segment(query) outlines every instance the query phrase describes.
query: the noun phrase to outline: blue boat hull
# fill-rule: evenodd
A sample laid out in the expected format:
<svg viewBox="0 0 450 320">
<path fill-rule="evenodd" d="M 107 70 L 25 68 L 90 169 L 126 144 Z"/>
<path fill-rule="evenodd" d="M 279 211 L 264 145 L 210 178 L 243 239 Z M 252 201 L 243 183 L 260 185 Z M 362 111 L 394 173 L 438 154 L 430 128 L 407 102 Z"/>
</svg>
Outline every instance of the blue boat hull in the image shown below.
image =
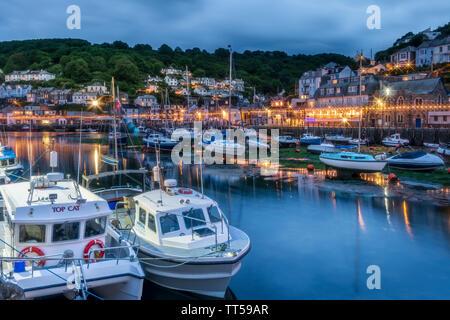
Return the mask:
<svg viewBox="0 0 450 320">
<path fill-rule="evenodd" d="M 301 144 L 312 145 L 310 144 L 315 145 L 320 145 L 322 142 L 322 138 L 318 138 L 314 139 L 300 139 L 300 142 Z"/>
</svg>

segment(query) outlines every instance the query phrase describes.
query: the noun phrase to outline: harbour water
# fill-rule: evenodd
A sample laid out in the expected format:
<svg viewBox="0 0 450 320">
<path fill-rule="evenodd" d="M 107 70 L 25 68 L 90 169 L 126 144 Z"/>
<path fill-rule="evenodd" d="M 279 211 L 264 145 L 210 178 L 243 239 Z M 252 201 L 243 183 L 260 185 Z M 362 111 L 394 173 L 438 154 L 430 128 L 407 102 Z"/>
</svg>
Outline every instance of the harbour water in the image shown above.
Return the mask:
<svg viewBox="0 0 450 320">
<path fill-rule="evenodd" d="M 302 171 L 284 171 L 273 177 L 263 177 L 243 166 L 204 168 L 204 192 L 217 201 L 232 224 L 246 232 L 252 241 L 252 250 L 244 260 L 240 271 L 232 278 L 230 289 L 238 299 L 450 299 L 450 206 L 433 201 L 435 195 L 444 200 L 450 197 L 448 189 L 437 187 L 431 190 L 421 187 L 412 189 L 413 196 L 404 197 L 409 186 L 399 185 L 392 189 L 376 176 L 368 176 L 365 180 L 344 182 L 327 180 L 322 173 L 309 174 Z M 58 170 L 77 178 L 79 134 L 32 132 L 31 140 L 33 174 L 49 172 L 49 153 L 44 152 L 54 140 L 54 150 L 58 152 Z M 102 154 L 110 153 L 108 146 L 92 143 L 81 143 L 82 166 L 80 174 L 92 174 L 110 169 L 100 159 Z M 176 166 L 167 155 L 161 159 L 167 178 L 177 178 L 180 185 L 200 189 L 200 175 L 198 166 Z M 3 133 L 1 141 L 13 147 L 26 170 L 29 166 L 29 133 Z M 155 163 L 155 155 L 151 153 L 145 154 L 135 151 L 128 151 L 123 154 L 122 166 L 131 170 L 144 166 L 150 169 Z M 367 286 L 367 268 L 372 265 L 380 266 L 381 274 L 381 290 L 369 290 Z M 86 137 L 99 138 L 99 134 L 82 134 Z"/>
</svg>

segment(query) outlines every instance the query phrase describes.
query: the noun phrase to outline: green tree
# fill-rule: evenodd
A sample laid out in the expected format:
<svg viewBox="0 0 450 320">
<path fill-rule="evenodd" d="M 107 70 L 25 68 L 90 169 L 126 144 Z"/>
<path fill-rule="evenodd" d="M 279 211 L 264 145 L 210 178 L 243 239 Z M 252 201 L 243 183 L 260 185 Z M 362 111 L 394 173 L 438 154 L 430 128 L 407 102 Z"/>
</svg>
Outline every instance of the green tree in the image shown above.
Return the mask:
<svg viewBox="0 0 450 320">
<path fill-rule="evenodd" d="M 64 69 L 64 76 L 77 82 L 78 83 L 85 83 L 90 80 L 90 72 L 89 67 L 86 61 L 85 61 L 81 58 L 76 58 L 75 60 L 71 60 L 71 61 L 67 63 Z"/>
</svg>

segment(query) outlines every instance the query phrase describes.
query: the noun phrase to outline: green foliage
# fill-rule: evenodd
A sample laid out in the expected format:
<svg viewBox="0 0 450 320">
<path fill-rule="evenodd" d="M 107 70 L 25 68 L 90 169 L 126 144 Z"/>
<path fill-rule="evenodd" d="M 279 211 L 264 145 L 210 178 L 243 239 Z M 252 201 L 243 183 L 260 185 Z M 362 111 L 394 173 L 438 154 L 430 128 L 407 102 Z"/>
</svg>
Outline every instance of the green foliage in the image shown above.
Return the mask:
<svg viewBox="0 0 450 320">
<path fill-rule="evenodd" d="M 57 78 L 51 82 L 52 86 L 60 84 L 66 88 L 78 88 L 94 81 L 109 82 L 114 75 L 121 91 L 127 91 L 132 97 L 137 90 L 144 87 L 147 75 L 159 76 L 162 68 L 172 66 L 184 70 L 187 66 L 197 78 L 204 76 L 220 79 L 228 78 L 229 68 L 229 51 L 225 48 L 219 48 L 212 53 L 196 48 L 184 50 L 178 47 L 174 49 L 165 44 L 156 50 L 146 44 L 136 44 L 133 48 L 121 41 L 116 41 L 112 43 L 92 44 L 84 40 L 76 39 L 43 39 L 35 40 L 0 42 L 0 68 L 6 73 L 16 70 L 39 69 L 44 69 L 56 74 Z M 331 61 L 355 68 L 354 61 L 350 58 L 339 54 L 297 55 L 291 55 L 278 51 L 271 52 L 265 51 L 233 52 L 233 78 L 243 78 L 247 87 L 256 87 L 256 91 L 272 94 L 284 89 L 289 93 L 293 93 L 295 85 L 302 73 L 308 70 L 317 68 Z M 180 97 L 172 96 L 176 100 Z"/>
</svg>

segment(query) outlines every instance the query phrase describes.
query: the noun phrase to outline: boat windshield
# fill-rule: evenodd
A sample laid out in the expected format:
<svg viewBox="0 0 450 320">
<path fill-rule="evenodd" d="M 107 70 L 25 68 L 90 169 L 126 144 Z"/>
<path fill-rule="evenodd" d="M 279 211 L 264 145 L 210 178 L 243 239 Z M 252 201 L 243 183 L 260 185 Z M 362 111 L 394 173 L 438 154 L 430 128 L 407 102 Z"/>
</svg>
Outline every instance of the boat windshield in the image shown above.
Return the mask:
<svg viewBox="0 0 450 320">
<path fill-rule="evenodd" d="M 102 234 L 105 232 L 106 224 L 106 217 L 96 217 L 98 218 L 91 219 L 86 221 L 85 226 L 85 238 L 88 238 L 93 236 L 97 236 Z"/>
<path fill-rule="evenodd" d="M 206 224 L 206 223 L 202 208 L 198 208 L 196 209 L 191 209 L 193 210 L 183 212 L 184 222 L 187 230 L 188 229 Z"/>
<path fill-rule="evenodd" d="M 220 222 L 221 220 L 221 215 L 217 206 L 211 205 L 213 206 L 208 207 L 208 212 L 209 218 L 211 222 L 211 223 Z"/>
<path fill-rule="evenodd" d="M 167 214 L 159 218 L 162 232 L 164 234 L 172 232 L 177 231 L 180 229 L 178 221 L 177 216 L 173 214 Z"/>
</svg>

